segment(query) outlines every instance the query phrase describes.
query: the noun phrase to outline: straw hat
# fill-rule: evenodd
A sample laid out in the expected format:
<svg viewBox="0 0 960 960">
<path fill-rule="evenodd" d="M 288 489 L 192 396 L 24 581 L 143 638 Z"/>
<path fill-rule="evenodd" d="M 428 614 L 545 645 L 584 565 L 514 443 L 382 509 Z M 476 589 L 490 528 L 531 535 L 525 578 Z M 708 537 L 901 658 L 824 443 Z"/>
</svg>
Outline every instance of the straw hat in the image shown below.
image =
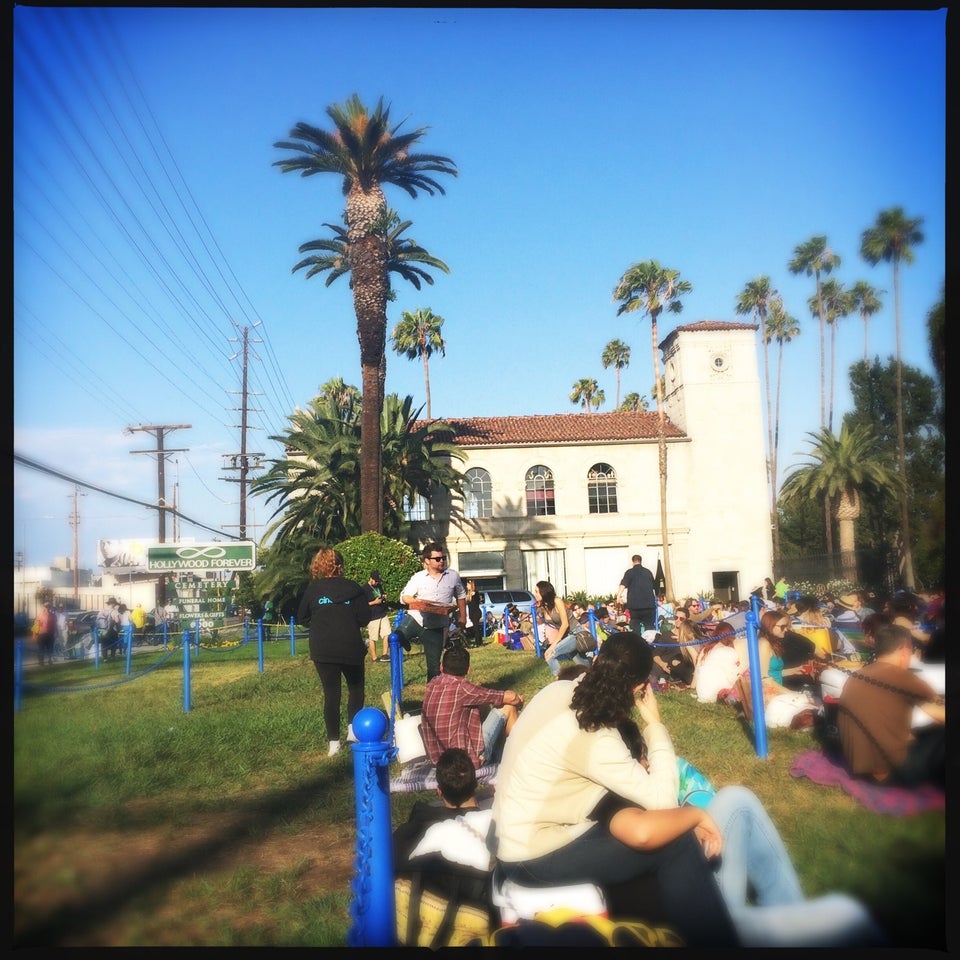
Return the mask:
<svg viewBox="0 0 960 960">
<path fill-rule="evenodd" d="M 838 605 L 850 610 L 855 610 L 859 604 L 859 597 L 855 594 L 848 594 L 840 597 L 837 601 Z"/>
</svg>

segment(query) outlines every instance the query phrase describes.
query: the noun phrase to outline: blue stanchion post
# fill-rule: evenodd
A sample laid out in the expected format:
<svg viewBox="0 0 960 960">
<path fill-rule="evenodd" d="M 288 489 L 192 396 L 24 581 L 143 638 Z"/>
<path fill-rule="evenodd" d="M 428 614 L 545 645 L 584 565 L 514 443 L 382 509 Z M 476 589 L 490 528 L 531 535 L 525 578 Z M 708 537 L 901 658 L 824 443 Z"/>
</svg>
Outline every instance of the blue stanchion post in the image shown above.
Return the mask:
<svg viewBox="0 0 960 960">
<path fill-rule="evenodd" d="M 19 712 L 21 705 L 22 695 L 24 643 L 22 639 L 17 641 L 15 648 L 14 671 L 14 706 L 15 712 Z"/>
<path fill-rule="evenodd" d="M 99 631 L 95 624 L 91 631 L 93 639 L 94 661 L 95 669 L 99 669 L 100 652 Z"/>
<path fill-rule="evenodd" d="M 481 606 L 481 613 L 482 623 L 481 634 L 481 638 L 485 639 L 487 635 L 487 607 L 485 604 Z"/>
<path fill-rule="evenodd" d="M 396 616 L 392 630 L 388 637 L 388 642 L 390 654 L 391 694 L 390 731 L 389 741 L 393 744 L 396 713 L 400 707 L 404 683 L 403 668 L 403 654 L 402 637 L 398 631 L 399 625 L 405 613 L 401 610 Z"/>
<path fill-rule="evenodd" d="M 131 672 L 132 658 L 133 638 L 134 628 L 132 623 L 125 625 L 123 633 L 125 649 L 125 671 L 128 676 Z"/>
<path fill-rule="evenodd" d="M 531 606 L 531 620 L 534 638 L 535 648 L 535 654 L 539 659 L 542 655 L 537 614 L 537 604 L 533 603 Z"/>
<path fill-rule="evenodd" d="M 385 737 L 389 725 L 386 715 L 376 708 L 368 707 L 359 711 L 353 718 L 353 730 L 358 742 L 352 743 L 356 798 L 356 842 L 355 875 L 352 884 L 353 899 L 350 909 L 353 924 L 348 934 L 348 945 L 352 947 L 396 947 L 396 930 L 392 836 L 388 771 L 389 764 L 396 754 L 396 749 Z"/>
<path fill-rule="evenodd" d="M 746 616 L 746 623 L 751 694 L 756 751 L 759 758 L 765 759 L 768 753 L 767 740 L 767 733 L 763 700 L 762 679 L 759 652 L 758 630 L 760 597 L 752 596 L 751 607 Z"/>
<path fill-rule="evenodd" d="M 199 618 L 194 621 L 194 626 L 196 642 L 196 652 L 198 656 L 201 648 L 200 629 L 200 622 Z"/>
<path fill-rule="evenodd" d="M 191 708 L 191 680 L 190 676 L 191 656 L 191 640 L 190 631 L 186 629 L 183 632 L 183 655 L 184 677 L 183 702 L 185 712 L 189 712 Z"/>
<path fill-rule="evenodd" d="M 264 669 L 264 629 L 263 620 L 261 619 L 257 621 L 258 631 L 258 669 L 261 674 Z"/>
<path fill-rule="evenodd" d="M 292 658 L 296 656 L 295 638 L 295 621 L 293 617 L 291 617 L 289 623 L 290 649 Z"/>
</svg>

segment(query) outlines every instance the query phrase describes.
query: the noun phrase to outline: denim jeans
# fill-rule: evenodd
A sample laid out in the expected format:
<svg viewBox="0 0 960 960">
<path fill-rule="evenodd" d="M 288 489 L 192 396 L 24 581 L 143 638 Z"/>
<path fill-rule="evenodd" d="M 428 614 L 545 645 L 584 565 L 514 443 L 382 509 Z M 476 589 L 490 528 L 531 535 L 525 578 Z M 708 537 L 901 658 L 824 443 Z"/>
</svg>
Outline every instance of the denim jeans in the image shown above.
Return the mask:
<svg viewBox="0 0 960 960">
<path fill-rule="evenodd" d="M 576 637 L 568 634 L 553 646 L 554 653 L 546 662 L 553 675 L 557 675 L 563 662 L 570 661 L 586 665 L 590 664 L 590 659 L 578 653 L 576 646 Z"/>
<path fill-rule="evenodd" d="M 504 740 L 504 732 L 506 724 L 506 715 L 499 709 L 492 707 L 488 712 L 482 724 L 482 731 L 484 743 L 484 760 L 485 764 L 499 763 L 501 758 Z"/>
<path fill-rule="evenodd" d="M 743 945 L 749 947 L 798 947 L 883 945 L 885 938 L 863 906 L 846 894 L 830 894 L 809 900 L 805 899 L 798 877 L 780 835 L 757 797 L 747 787 L 728 786 L 720 789 L 706 808 L 723 834 L 723 849 L 714 875 Z M 749 890 L 754 894 L 755 903 L 750 903 Z"/>
<path fill-rule="evenodd" d="M 616 840 L 599 824 L 594 824 L 587 832 L 554 852 L 533 860 L 514 863 L 499 861 L 498 868 L 504 876 L 526 886 L 566 885 L 587 882 L 603 886 L 625 882 L 653 871 L 659 882 L 663 906 L 668 915 L 668 922 L 683 938 L 687 946 L 725 947 L 737 945 L 736 931 L 692 830 L 654 851 L 638 851 Z"/>
</svg>

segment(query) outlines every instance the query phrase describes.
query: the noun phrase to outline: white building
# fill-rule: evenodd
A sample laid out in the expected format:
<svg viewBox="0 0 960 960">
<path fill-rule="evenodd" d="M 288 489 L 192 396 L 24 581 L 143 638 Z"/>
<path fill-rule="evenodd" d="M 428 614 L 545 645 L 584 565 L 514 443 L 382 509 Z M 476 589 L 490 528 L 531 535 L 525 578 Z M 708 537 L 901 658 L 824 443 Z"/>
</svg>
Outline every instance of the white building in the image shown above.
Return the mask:
<svg viewBox="0 0 960 960">
<path fill-rule="evenodd" d="M 584 589 L 588 596 L 612 596 L 634 553 L 654 572 L 663 555 L 660 519 L 657 414 L 647 413 L 589 413 L 510 417 L 448 419 L 467 458 L 459 467 L 469 479 L 462 530 L 450 523 L 450 501 L 435 497 L 431 517 L 412 524 L 420 543 L 435 539 L 447 545 L 451 566 L 483 587 L 529 588 L 540 579 L 550 580 L 562 596 Z M 673 588 L 677 598 L 706 594 L 742 599 L 772 573 L 772 546 L 756 324 L 703 321 L 675 328 L 661 343 L 665 381 L 668 537 Z"/>
</svg>

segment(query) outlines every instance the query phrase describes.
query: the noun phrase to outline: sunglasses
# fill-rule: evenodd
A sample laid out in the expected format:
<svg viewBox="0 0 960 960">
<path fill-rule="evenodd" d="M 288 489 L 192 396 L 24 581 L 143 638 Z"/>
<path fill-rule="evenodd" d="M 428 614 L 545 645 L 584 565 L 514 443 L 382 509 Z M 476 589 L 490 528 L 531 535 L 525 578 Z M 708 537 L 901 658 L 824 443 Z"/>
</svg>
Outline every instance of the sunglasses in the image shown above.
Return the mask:
<svg viewBox="0 0 960 960">
<path fill-rule="evenodd" d="M 427 558 L 427 559 L 438 562 L 442 562 L 446 559 L 442 556 L 432 556 Z"/>
</svg>

